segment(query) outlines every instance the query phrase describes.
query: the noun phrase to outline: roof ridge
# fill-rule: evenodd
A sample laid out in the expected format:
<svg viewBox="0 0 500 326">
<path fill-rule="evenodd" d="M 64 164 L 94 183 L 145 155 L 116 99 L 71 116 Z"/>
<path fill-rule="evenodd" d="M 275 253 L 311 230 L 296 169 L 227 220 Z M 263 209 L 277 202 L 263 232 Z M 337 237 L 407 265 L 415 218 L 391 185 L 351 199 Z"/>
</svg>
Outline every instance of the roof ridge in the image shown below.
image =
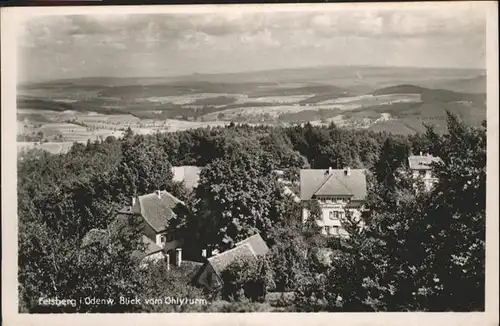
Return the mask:
<svg viewBox="0 0 500 326">
<path fill-rule="evenodd" d="M 246 246 L 252 253 L 255 257 L 255 253 L 254 251 L 248 243 L 245 243 L 245 244 L 238 246 L 236 246 L 223 252 L 208 258 L 207 260 L 211 263 L 212 263 L 213 259 L 224 255 L 231 252 L 236 251 L 234 250 L 242 248 Z"/>
<path fill-rule="evenodd" d="M 184 204 L 184 202 L 178 198 L 168 191 L 166 190 L 160 190 L 160 194 L 165 194 L 171 197 L 173 200 L 178 202 Z M 139 199 L 143 198 L 147 198 L 156 196 L 158 195 L 154 192 L 152 193 L 150 193 L 138 196 Z"/>
<path fill-rule="evenodd" d="M 259 235 L 259 233 L 256 233 L 240 241 L 235 244 L 235 247 L 240 245 L 244 243 L 246 241 L 250 239 Z"/>
<path fill-rule="evenodd" d="M 257 255 L 253 247 L 250 243 L 246 243 L 240 247 L 247 246 L 252 253 L 255 258 L 257 258 Z"/>
<path fill-rule="evenodd" d="M 325 179 L 320 185 L 312 194 L 313 197 L 324 185 L 325 185 L 328 180 L 332 177 L 333 173 L 329 173 L 328 177 L 326 178 Z M 317 169 L 320 170 L 322 169 Z"/>
<path fill-rule="evenodd" d="M 333 177 L 349 192 L 353 195 L 353 191 L 335 175 L 335 173 L 330 173 L 330 175 L 320 186 L 313 194 L 313 195 L 315 194 Z M 338 171 L 343 171 L 343 169 L 335 169 Z M 333 171 L 335 171 L 334 169 Z"/>
<path fill-rule="evenodd" d="M 352 189 L 351 189 L 341 180 L 336 176 L 335 177 L 339 182 L 341 184 L 353 195 L 354 195 Z"/>
</svg>

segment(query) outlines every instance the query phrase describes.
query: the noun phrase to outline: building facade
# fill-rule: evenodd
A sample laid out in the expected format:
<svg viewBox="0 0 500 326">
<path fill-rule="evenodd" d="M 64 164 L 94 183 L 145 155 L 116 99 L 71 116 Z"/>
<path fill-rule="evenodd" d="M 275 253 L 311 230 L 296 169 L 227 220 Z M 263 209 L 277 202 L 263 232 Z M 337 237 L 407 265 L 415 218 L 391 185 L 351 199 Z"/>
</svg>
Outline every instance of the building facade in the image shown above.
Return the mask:
<svg viewBox="0 0 500 326">
<path fill-rule="evenodd" d="M 182 246 L 182 239 L 176 239 L 171 228 L 169 228 L 169 221 L 177 216 L 174 211 L 180 205 L 185 206 L 183 202 L 166 191 L 157 190 L 153 193 L 132 198 L 131 205 L 120 210 L 118 214 L 125 215 L 135 215 L 141 216 L 144 220 L 143 234 L 149 239 L 166 252 Z"/>
<path fill-rule="evenodd" d="M 432 169 L 432 163 L 437 163 L 441 161 L 441 159 L 428 154 L 424 154 L 420 153 L 420 155 L 415 155 L 409 156 L 408 161 L 410 170 L 414 179 L 420 179 L 423 181 L 424 185 L 426 191 L 431 191 L 434 186 L 438 181 Z"/>
<path fill-rule="evenodd" d="M 358 222 L 360 227 L 362 227 L 361 215 L 364 208 L 364 203 L 367 193 L 366 175 L 364 169 L 351 169 L 349 167 L 342 169 L 304 169 L 300 171 L 301 202 L 305 203 L 302 214 L 303 224 L 312 218 L 315 218 L 315 222 L 321 229 L 321 234 L 328 235 L 346 237 L 348 234 L 343 224 L 346 217 Z M 319 206 L 319 216 L 312 217 L 311 205 L 306 205 L 314 201 Z"/>
</svg>

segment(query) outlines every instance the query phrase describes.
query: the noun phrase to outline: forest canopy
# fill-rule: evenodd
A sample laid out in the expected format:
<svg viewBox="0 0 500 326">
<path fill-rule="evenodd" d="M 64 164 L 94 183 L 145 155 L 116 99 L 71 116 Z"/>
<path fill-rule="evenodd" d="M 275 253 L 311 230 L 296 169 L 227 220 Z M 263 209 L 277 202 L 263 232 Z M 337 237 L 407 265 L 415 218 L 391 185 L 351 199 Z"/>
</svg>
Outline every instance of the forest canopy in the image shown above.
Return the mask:
<svg viewBox="0 0 500 326">
<path fill-rule="evenodd" d="M 484 273 L 486 182 L 486 124 L 479 128 L 466 126 L 453 115 L 448 114 L 448 134 L 439 135 L 429 127 L 425 134 L 403 136 L 360 130 L 341 129 L 333 125 L 319 127 L 308 124 L 284 127 L 237 125 L 137 136 L 129 129 L 121 140 L 110 136 L 105 140 L 73 145 L 68 153 L 56 155 L 37 151 L 24 152 L 18 160 L 19 280 L 20 312 L 46 312 L 35 304 L 39 297 L 80 298 L 88 296 L 112 297 L 171 291 L 190 296 L 208 295 L 191 286 L 181 277 L 166 276 L 159 271 L 161 264 L 144 271 L 130 252 L 140 249 L 140 222 L 132 219 L 116 222 L 116 211 L 129 203 L 131 197 L 165 189 L 185 202 L 190 212 L 179 225 L 180 232 L 190 232 L 198 242 L 216 244 L 222 251 L 256 231 L 261 233 L 271 249 L 266 261 L 266 275 L 273 275 L 272 290 L 295 293 L 294 300 L 286 305 L 292 311 L 467 311 L 484 309 Z M 364 232 L 354 232 L 347 241 L 331 241 L 305 231 L 301 225 L 301 208 L 277 190 L 280 186 L 272 170 L 286 170 L 291 180 L 297 180 L 300 168 L 341 168 L 346 167 L 366 169 L 369 183 L 368 213 L 364 217 L 367 227 Z M 408 180 L 396 177 L 398 169 L 407 169 L 407 156 L 420 151 L 442 157 L 443 162 L 433 167 L 440 181 L 431 193 L 415 192 Z M 171 166 L 194 165 L 202 168 L 199 186 L 191 193 L 172 179 Z M 147 307 L 132 305 L 98 306 L 56 307 L 49 311 L 108 312 L 149 311 Z M 82 246 L 83 239 L 92 229 L 113 230 L 108 237 L 89 246 Z M 241 302 L 222 307 L 224 311 L 258 310 L 252 302 L 242 306 Z M 330 260 L 318 259 L 320 249 L 328 249 Z"/>
</svg>

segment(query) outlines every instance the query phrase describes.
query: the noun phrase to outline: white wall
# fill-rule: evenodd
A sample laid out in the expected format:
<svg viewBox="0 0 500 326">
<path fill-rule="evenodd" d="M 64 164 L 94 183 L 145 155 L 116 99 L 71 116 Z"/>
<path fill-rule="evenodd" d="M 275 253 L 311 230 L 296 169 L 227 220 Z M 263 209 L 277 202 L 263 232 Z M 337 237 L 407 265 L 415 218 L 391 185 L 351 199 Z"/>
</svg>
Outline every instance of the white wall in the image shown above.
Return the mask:
<svg viewBox="0 0 500 326">
<path fill-rule="evenodd" d="M 303 224 L 304 223 L 306 223 L 308 218 L 309 218 L 310 214 L 309 210 L 307 208 L 303 208 L 302 215 Z"/>
<path fill-rule="evenodd" d="M 347 202 L 333 201 L 326 201 L 322 202 L 320 201 L 319 203 L 322 213 L 321 219 L 316 221 L 317 225 L 322 228 L 321 233 L 327 236 L 328 232 L 335 232 L 334 227 L 338 227 L 338 235 L 343 236 L 347 236 L 348 234 L 342 226 L 341 220 L 333 215 L 330 219 L 330 212 L 337 211 L 343 213 L 345 218 L 346 212 L 350 212 L 356 220 L 361 218 L 361 210 L 357 208 L 346 208 Z M 307 221 L 310 215 L 309 209 L 303 208 L 303 222 Z M 328 227 L 328 231 L 327 231 L 325 227 Z"/>
<path fill-rule="evenodd" d="M 433 175 L 432 170 L 426 170 L 424 176 L 421 176 L 419 170 L 413 170 L 412 173 L 413 177 L 416 178 L 422 178 L 423 181 L 426 189 L 428 191 L 430 191 L 435 183 L 437 182 L 437 180 Z"/>
<path fill-rule="evenodd" d="M 166 235 L 166 233 L 158 233 L 160 234 L 156 234 L 156 238 L 155 241 L 157 245 L 165 249 L 166 250 L 174 249 L 178 247 L 182 246 L 182 242 L 180 240 L 176 240 L 174 239 L 163 244 L 161 240 L 161 236 L 164 235 Z"/>
</svg>

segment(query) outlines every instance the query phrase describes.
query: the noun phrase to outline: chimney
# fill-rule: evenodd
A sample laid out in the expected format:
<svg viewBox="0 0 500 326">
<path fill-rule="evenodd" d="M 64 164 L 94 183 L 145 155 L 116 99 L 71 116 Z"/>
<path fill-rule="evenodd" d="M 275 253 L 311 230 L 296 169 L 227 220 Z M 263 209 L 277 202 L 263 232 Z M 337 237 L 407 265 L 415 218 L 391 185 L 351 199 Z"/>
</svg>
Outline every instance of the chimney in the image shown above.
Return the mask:
<svg viewBox="0 0 500 326">
<path fill-rule="evenodd" d="M 420 150 L 420 156 L 424 155 L 423 154 Z"/>
<path fill-rule="evenodd" d="M 350 167 L 345 167 L 344 170 L 344 172 L 346 176 L 350 176 L 351 175 L 351 171 Z"/>
<path fill-rule="evenodd" d="M 177 248 L 176 251 L 176 266 L 180 266 L 182 262 L 182 250 L 181 248 Z"/>
<path fill-rule="evenodd" d="M 159 197 L 157 198 L 161 198 L 161 191 L 160 190 L 156 190 L 156 195 Z"/>
<path fill-rule="evenodd" d="M 136 203 L 136 197 L 132 197 L 131 204 L 131 206 L 129 206 L 129 211 L 132 212 L 134 207 Z"/>
<path fill-rule="evenodd" d="M 332 167 L 329 167 L 326 173 L 328 174 L 332 174 L 333 171 Z"/>
<path fill-rule="evenodd" d="M 207 258 L 207 249 L 202 249 L 202 253 L 201 254 L 203 258 Z"/>
</svg>

